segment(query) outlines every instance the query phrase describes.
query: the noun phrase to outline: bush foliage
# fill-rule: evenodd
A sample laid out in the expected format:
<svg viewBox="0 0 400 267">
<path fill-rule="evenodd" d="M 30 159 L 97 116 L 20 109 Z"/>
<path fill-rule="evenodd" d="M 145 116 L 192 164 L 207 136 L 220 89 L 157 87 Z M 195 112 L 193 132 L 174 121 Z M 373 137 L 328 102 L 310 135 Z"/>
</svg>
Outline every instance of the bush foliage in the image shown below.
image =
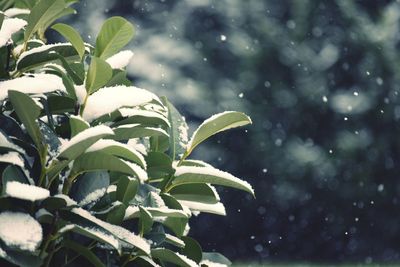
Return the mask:
<svg viewBox="0 0 400 267">
<path fill-rule="evenodd" d="M 131 85 L 124 69 L 132 55 L 131 51 L 120 51 L 134 36 L 134 27 L 122 17 L 112 17 L 102 25 L 94 46 L 86 43 L 75 29 L 65 24 L 55 22 L 58 18 L 76 12 L 71 6 L 76 0 L 9 0 L 0 2 L 0 78 L 0 170 L 1 176 L 0 219 L 0 250 L 1 264 L 13 264 L 21 266 L 77 266 L 90 263 L 95 266 L 197 266 L 230 265 L 229 260 L 215 252 L 203 252 L 198 242 L 188 236 L 190 217 L 201 212 L 225 215 L 225 210 L 213 185 L 232 187 L 254 194 L 252 187 L 247 183 L 204 162 L 188 158 L 195 147 L 208 138 L 221 131 L 251 123 L 251 119 L 242 113 L 231 111 L 214 115 L 202 123 L 189 140 L 186 121 L 167 99 Z M 46 44 L 45 33 L 49 28 L 61 34 L 68 42 L 55 44 Z"/>
</svg>

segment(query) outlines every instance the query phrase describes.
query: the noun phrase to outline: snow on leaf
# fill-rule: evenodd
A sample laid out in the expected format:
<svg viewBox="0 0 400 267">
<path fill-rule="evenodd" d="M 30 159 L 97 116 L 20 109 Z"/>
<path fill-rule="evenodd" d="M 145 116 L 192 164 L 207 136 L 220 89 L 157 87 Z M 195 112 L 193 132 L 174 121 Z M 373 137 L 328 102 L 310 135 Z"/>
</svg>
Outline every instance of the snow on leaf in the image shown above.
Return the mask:
<svg viewBox="0 0 400 267">
<path fill-rule="evenodd" d="M 39 94 L 51 92 L 59 90 L 65 92 L 66 90 L 63 83 L 61 78 L 56 75 L 50 74 L 46 74 L 40 73 L 42 74 L 34 74 L 30 76 L 25 76 L 13 79 L 0 82 L 0 101 L 4 100 L 8 95 L 8 90 L 13 90 L 28 94 Z"/>
<path fill-rule="evenodd" d="M 24 167 L 24 163 L 23 160 L 19 154 L 20 153 L 14 152 L 9 152 L 6 154 L 0 155 L 0 162 L 10 163 L 19 166 Z"/>
<path fill-rule="evenodd" d="M 45 199 L 50 196 L 50 192 L 46 189 L 36 186 L 25 184 L 15 181 L 11 181 L 6 184 L 5 189 L 5 193 L 9 196 L 15 198 L 21 199 L 23 200 L 36 201 Z"/>
<path fill-rule="evenodd" d="M 111 67 L 113 69 L 120 69 L 126 67 L 129 63 L 134 53 L 129 50 L 124 50 L 108 58 L 106 61 Z"/>
<path fill-rule="evenodd" d="M 29 9 L 15 8 L 10 8 L 5 11 L 4 10 L 4 15 L 10 18 L 13 17 L 18 16 L 16 15 L 29 14 L 30 12 L 30 10 Z"/>
<path fill-rule="evenodd" d="M 99 125 L 88 129 L 83 131 L 79 133 L 68 141 L 62 144 L 60 148 L 60 154 L 61 154 L 69 148 L 91 137 L 101 135 L 107 134 L 109 135 L 113 135 L 113 133 L 112 129 L 108 127 L 103 125 Z"/>
<path fill-rule="evenodd" d="M 83 206 L 95 201 L 101 198 L 106 192 L 106 188 L 101 188 L 92 192 L 87 195 L 79 202 L 79 206 Z"/>
<path fill-rule="evenodd" d="M 209 267 L 228 267 L 228 265 L 219 263 L 216 263 L 209 260 L 202 260 L 200 263 L 201 266 L 205 265 Z"/>
<path fill-rule="evenodd" d="M 213 167 L 200 167 L 184 166 L 176 167 L 175 178 L 172 183 L 175 185 L 191 183 L 207 183 L 225 186 L 231 187 L 246 191 L 254 195 L 254 191 L 252 187 L 249 183 L 238 178 L 229 173 L 219 170 Z"/>
<path fill-rule="evenodd" d="M 154 94 L 146 90 L 142 89 L 132 86 L 117 86 L 113 87 L 105 87 L 100 89 L 93 94 L 89 97 L 84 110 L 83 115 L 84 119 L 90 122 L 99 117 L 110 113 L 122 107 L 132 107 L 141 105 L 149 102 L 157 98 Z"/>
<path fill-rule="evenodd" d="M 150 246 L 148 242 L 144 239 L 138 236 L 126 229 L 122 227 L 110 224 L 99 219 L 95 217 L 87 211 L 81 208 L 74 208 L 70 211 L 84 218 L 101 227 L 112 234 L 119 239 L 125 242 L 130 245 L 134 246 L 142 250 L 149 255 L 150 252 Z"/>
<path fill-rule="evenodd" d="M 32 217 L 28 214 L 19 212 L 7 212 L 9 211 L 0 213 L 0 238 L 6 245 L 10 247 L 14 247 L 18 248 L 22 250 L 35 251 L 39 246 L 42 240 L 42 228 L 40 224 Z"/>
<path fill-rule="evenodd" d="M 224 216 L 226 215 L 226 211 L 224 206 L 223 204 L 219 202 L 215 204 L 211 204 L 201 203 L 193 201 L 178 200 L 179 203 L 183 206 L 185 206 L 189 208 L 190 210 L 195 211 L 210 213 L 218 215 L 222 215 Z"/>
<path fill-rule="evenodd" d="M 11 18 L 7 19 L 4 19 L 4 20 L 1 26 L 0 33 L 0 47 L 4 47 L 7 43 L 11 38 L 13 34 L 20 30 L 25 26 L 27 25 L 27 21 L 17 18 Z"/>
</svg>

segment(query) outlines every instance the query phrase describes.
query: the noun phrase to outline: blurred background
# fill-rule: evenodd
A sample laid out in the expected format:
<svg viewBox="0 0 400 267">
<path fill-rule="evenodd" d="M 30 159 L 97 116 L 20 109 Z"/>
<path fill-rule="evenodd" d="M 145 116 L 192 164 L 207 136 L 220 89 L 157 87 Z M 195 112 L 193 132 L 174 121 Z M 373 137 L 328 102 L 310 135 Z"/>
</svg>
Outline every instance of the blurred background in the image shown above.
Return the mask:
<svg viewBox="0 0 400 267">
<path fill-rule="evenodd" d="M 389 263 L 400 262 L 400 183 L 399 179 L 400 159 L 400 31 L 400 1 L 382 0 L 217 0 L 122 0 L 83 0 L 76 6 L 80 12 L 69 20 L 86 37 L 86 41 L 94 42 L 100 26 L 106 18 L 116 15 L 125 17 L 136 25 L 136 37 L 129 47 L 135 54 L 128 70 L 135 85 L 168 97 L 186 117 L 192 130 L 210 115 L 226 110 L 238 110 L 248 113 L 255 123 L 251 126 L 218 135 L 197 149 L 193 157 L 204 160 L 250 182 L 255 187 L 257 199 L 236 190 L 220 190 L 222 199 L 227 208 L 227 217 L 204 214 L 192 219 L 191 235 L 200 240 L 205 251 L 218 250 L 236 262 Z"/>
</svg>

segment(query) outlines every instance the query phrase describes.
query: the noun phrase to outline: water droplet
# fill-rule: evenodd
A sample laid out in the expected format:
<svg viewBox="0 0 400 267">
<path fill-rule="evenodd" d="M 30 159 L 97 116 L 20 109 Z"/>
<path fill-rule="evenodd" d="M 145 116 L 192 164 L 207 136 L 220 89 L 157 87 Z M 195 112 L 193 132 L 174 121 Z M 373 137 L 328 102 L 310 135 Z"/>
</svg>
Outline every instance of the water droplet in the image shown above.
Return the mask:
<svg viewBox="0 0 400 267">
<path fill-rule="evenodd" d="M 251 238 L 250 239 L 254 240 L 255 238 L 255 236 L 253 235 L 249 237 Z"/>
<path fill-rule="evenodd" d="M 228 38 L 224 35 L 220 35 L 220 40 L 222 41 L 226 41 L 227 39 Z"/>
<path fill-rule="evenodd" d="M 359 218 L 357 217 L 354 219 L 357 223 L 359 220 Z"/>
<path fill-rule="evenodd" d="M 347 121 L 349 119 L 346 117 L 344 117 L 344 121 Z"/>
<path fill-rule="evenodd" d="M 369 70 L 368 72 L 367 70 L 366 73 L 369 77 L 370 73 Z"/>
<path fill-rule="evenodd" d="M 354 96 L 358 96 L 360 94 L 356 91 L 354 92 L 353 93 Z"/>
<path fill-rule="evenodd" d="M 262 171 L 263 173 L 267 173 L 268 170 L 265 168 L 263 168 Z"/>
<path fill-rule="evenodd" d="M 328 102 L 328 98 L 325 96 L 322 97 L 323 102 L 326 102 L 324 103 Z"/>
<path fill-rule="evenodd" d="M 331 148 L 329 151 L 330 154 L 333 154 L 333 150 Z"/>
<path fill-rule="evenodd" d="M 238 96 L 239 98 L 243 98 L 244 94 L 245 93 L 239 93 Z"/>
</svg>

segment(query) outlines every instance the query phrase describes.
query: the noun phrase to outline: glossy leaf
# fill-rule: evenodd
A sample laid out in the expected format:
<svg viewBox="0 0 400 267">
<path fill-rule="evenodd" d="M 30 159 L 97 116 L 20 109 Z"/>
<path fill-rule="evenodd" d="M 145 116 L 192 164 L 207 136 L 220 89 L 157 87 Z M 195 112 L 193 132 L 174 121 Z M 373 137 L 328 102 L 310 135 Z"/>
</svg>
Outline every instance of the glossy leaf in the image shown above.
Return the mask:
<svg viewBox="0 0 400 267">
<path fill-rule="evenodd" d="M 111 17 L 105 21 L 97 37 L 96 41 L 95 56 L 104 59 L 108 58 L 117 52 L 121 49 L 133 38 L 134 32 L 134 26 L 125 19 L 121 17 Z"/>
<path fill-rule="evenodd" d="M 100 88 L 104 86 L 110 80 L 112 76 L 112 70 L 110 66 L 107 62 L 100 58 L 96 57 L 92 57 L 87 76 L 87 78 L 85 86 L 88 93 L 88 94 L 92 94 Z"/>
<path fill-rule="evenodd" d="M 60 33 L 61 35 L 71 43 L 78 53 L 81 59 L 82 59 L 83 56 L 85 52 L 85 46 L 83 41 L 79 33 L 72 27 L 66 24 L 60 23 L 58 23 L 50 27 Z"/>
<path fill-rule="evenodd" d="M 251 119 L 246 115 L 240 112 L 229 111 L 214 115 L 208 119 L 203 122 L 193 134 L 189 143 L 187 149 L 185 153 L 184 158 L 188 156 L 192 151 L 195 147 L 208 138 L 222 131 L 241 126 L 247 125 L 252 123 Z"/>
</svg>

